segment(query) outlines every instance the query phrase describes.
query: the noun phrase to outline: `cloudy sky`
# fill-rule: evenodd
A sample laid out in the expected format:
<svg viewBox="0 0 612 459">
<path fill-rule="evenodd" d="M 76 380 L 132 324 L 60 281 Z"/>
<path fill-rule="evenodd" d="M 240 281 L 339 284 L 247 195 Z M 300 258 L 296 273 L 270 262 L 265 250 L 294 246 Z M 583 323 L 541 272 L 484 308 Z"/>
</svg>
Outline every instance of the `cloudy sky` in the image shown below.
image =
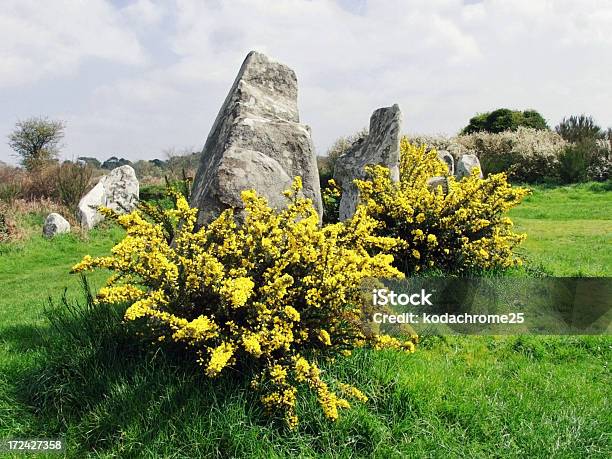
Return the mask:
<svg viewBox="0 0 612 459">
<path fill-rule="evenodd" d="M 316 149 L 322 154 L 337 136 L 349 134 L 366 125 L 373 109 L 399 102 L 404 114 L 404 131 L 412 133 L 456 133 L 474 113 L 501 107 L 538 109 L 553 126 L 566 114 L 589 113 L 605 127 L 612 125 L 612 1 L 608 0 L 114 0 L 2 0 L 0 15 L 0 139 L 0 160 L 16 162 L 5 140 L 17 120 L 37 115 L 66 121 L 67 126 L 62 157 L 73 158 L 84 155 L 105 159 L 112 155 L 135 159 L 162 157 L 164 149 L 201 149 L 214 119 L 240 65 L 249 50 L 256 49 L 291 66 L 299 75 L 301 122 L 311 125 Z"/>
</svg>

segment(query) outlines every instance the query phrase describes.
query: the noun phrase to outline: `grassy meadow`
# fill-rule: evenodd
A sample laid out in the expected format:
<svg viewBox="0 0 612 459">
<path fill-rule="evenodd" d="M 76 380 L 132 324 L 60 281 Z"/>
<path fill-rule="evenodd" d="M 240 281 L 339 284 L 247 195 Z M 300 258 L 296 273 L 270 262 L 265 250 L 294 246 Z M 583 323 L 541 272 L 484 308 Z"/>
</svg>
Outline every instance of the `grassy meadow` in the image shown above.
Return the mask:
<svg viewBox="0 0 612 459">
<path fill-rule="evenodd" d="M 21 223 L 36 232 L 23 240 L 0 246 L 0 439 L 23 437 L 65 437 L 68 457 L 381 457 L 610 457 L 612 453 L 612 376 L 610 372 L 611 337 L 426 337 L 415 354 L 363 351 L 324 367 L 328 374 L 363 389 L 371 400 L 343 413 L 335 424 L 324 419 L 313 396 L 299 399 L 301 424 L 295 432 L 265 417 L 245 379 L 234 373 L 211 382 L 194 368 L 185 368 L 173 355 L 144 353 L 118 324 L 122 312 L 86 306 L 78 277 L 67 272 L 84 254 L 103 255 L 123 236 L 121 230 L 108 225 L 84 235 L 63 235 L 49 241 L 38 235 L 44 215 L 31 215 Z M 511 214 L 517 228 L 530 235 L 521 250 L 531 265 L 558 276 L 612 276 L 612 193 L 600 184 L 587 184 L 554 188 L 540 187 Z M 44 315 L 47 296 L 60 308 L 64 291 L 71 314 L 59 316 L 53 307 Z M 88 277 L 93 289 L 106 279 L 103 272 Z M 51 326 L 62 321 L 62 335 Z"/>
</svg>

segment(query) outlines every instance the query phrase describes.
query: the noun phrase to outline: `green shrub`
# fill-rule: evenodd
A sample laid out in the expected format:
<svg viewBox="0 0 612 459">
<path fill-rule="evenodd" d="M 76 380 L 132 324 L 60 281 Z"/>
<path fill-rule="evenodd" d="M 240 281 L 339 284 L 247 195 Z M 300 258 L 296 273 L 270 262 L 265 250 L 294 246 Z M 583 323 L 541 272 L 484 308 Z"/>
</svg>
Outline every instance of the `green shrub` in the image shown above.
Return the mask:
<svg viewBox="0 0 612 459">
<path fill-rule="evenodd" d="M 203 373 L 212 378 L 233 369 L 252 375 L 252 387 L 260 392 L 262 404 L 267 410 L 281 414 L 292 429 L 297 425 L 296 405 L 298 389 L 309 388 L 316 394 L 324 414 L 331 420 L 337 419 L 339 409 L 350 407 L 344 396 L 366 400 L 359 390 L 336 381 L 325 382 L 317 362 L 341 357 L 369 342 L 374 348 L 391 347 L 414 351 L 416 336 L 404 342 L 386 335 L 368 334 L 362 329 L 366 314 L 361 307 L 361 281 L 371 277 L 402 277 L 391 265 L 393 257 L 384 253 L 398 242 L 393 239 L 371 235 L 376 222 L 360 210 L 351 221 L 321 227 L 311 200 L 299 197 L 301 182 L 297 177 L 292 188 L 286 193 L 289 203 L 286 209 L 275 211 L 253 191 L 244 191 L 245 216 L 242 225 L 237 222 L 231 209 L 226 210 L 215 221 L 199 229 L 195 226 L 197 209 L 190 208 L 184 196 L 175 191 L 176 207 L 150 220 L 140 211 L 118 216 L 108 209 L 101 210 L 126 229 L 126 237 L 113 248 L 110 256 L 93 259 L 88 256 L 72 269 L 77 272 L 97 268 L 111 269 L 115 273 L 97 295 L 99 303 L 128 304 L 125 319 L 156 344 L 171 343 L 185 348 L 192 361 L 201 364 Z"/>
<path fill-rule="evenodd" d="M 588 181 L 605 181 L 609 179 L 612 168 L 612 163 L 610 159 L 610 153 L 606 146 L 599 141 L 588 138 L 571 144 L 565 147 L 559 157 L 558 167 L 558 173 L 560 178 L 563 183 L 576 183 Z"/>
<path fill-rule="evenodd" d="M 591 116 L 581 115 L 573 115 L 564 119 L 555 128 L 556 132 L 569 142 L 576 143 L 604 138 L 604 133 L 601 128 L 601 127 L 596 124 Z"/>
<path fill-rule="evenodd" d="M 539 130 L 547 130 L 548 126 L 544 118 L 536 110 L 531 110 L 519 111 L 502 108 L 489 112 L 478 114 L 471 118 L 469 123 L 462 131 L 463 134 L 469 134 L 477 132 L 482 132 L 497 133 L 510 130 L 515 130 L 520 127 L 524 127 Z"/>
<path fill-rule="evenodd" d="M 93 169 L 89 166 L 83 163 L 78 163 L 64 162 L 58 169 L 57 181 L 59 201 L 73 211 L 75 211 L 80 200 L 87 191 L 91 180 L 93 176 Z"/>
<path fill-rule="evenodd" d="M 139 197 L 141 201 L 161 201 L 166 199 L 166 185 L 144 185 L 140 187 L 139 193 Z"/>
<path fill-rule="evenodd" d="M 428 270 L 435 270 L 455 274 L 494 269 L 503 269 L 522 264 L 512 251 L 526 236 L 512 232 L 512 221 L 504 214 L 511 208 L 517 205 L 528 193 L 526 189 L 510 187 L 504 174 L 491 175 L 485 179 L 480 179 L 477 171 L 457 182 L 452 176 L 447 179 L 448 193 L 440 188 L 432 190 L 427 180 L 435 176 L 444 175 L 446 167 L 438 158 L 435 150 L 428 151 L 426 146 L 415 147 L 405 138 L 401 140 L 400 183 L 392 182 L 388 168 L 377 166 L 369 168 L 370 180 L 356 181 L 366 213 L 382 223 L 377 228 L 377 235 L 398 238 L 401 242 L 395 250 L 395 266 L 407 275 Z"/>
</svg>

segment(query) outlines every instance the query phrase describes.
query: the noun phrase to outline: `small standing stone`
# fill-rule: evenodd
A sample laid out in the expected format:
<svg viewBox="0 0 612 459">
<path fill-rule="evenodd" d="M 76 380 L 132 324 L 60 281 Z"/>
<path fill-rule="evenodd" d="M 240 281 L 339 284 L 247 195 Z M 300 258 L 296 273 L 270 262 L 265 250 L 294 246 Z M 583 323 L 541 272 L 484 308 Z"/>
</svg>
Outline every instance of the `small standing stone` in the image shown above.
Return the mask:
<svg viewBox="0 0 612 459">
<path fill-rule="evenodd" d="M 454 163 L 454 159 L 452 155 L 449 151 L 444 150 L 441 150 L 437 151 L 438 158 L 446 164 L 450 175 L 454 175 L 455 168 Z"/>
<path fill-rule="evenodd" d="M 50 238 L 58 234 L 65 233 L 69 233 L 71 228 L 69 222 L 63 217 L 57 213 L 50 213 L 47 217 L 44 223 L 43 230 L 43 236 Z"/>
<path fill-rule="evenodd" d="M 479 177 L 483 178 L 482 168 L 478 159 L 476 155 L 472 154 L 464 154 L 459 160 L 457 164 L 456 174 L 456 178 L 459 180 L 466 176 L 471 175 L 472 170 L 477 167 L 479 170 Z"/>
<path fill-rule="evenodd" d="M 429 188 L 433 191 L 437 191 L 439 187 L 442 187 L 442 191 L 444 195 L 448 193 L 448 178 L 443 176 L 436 176 L 431 178 L 427 181 L 427 183 Z"/>
<path fill-rule="evenodd" d="M 80 201 L 78 207 L 78 218 L 82 227 L 90 229 L 103 220 L 104 216 L 96 209 L 101 206 L 111 208 L 119 213 L 130 212 L 135 208 L 139 198 L 139 184 L 134 170 L 130 165 L 125 165 L 114 169 L 100 180 L 93 189 L 88 192 Z"/>
<path fill-rule="evenodd" d="M 359 140 L 337 159 L 333 177 L 343 189 L 339 210 L 339 219 L 344 220 L 350 218 L 355 212 L 358 202 L 358 190 L 353 181 L 357 179 L 366 179 L 365 169 L 366 165 L 382 165 L 389 168 L 392 180 L 399 181 L 399 154 L 402 116 L 400 107 L 396 104 L 390 107 L 378 108 L 372 115 L 370 119 L 369 134 L 364 138 Z"/>
</svg>

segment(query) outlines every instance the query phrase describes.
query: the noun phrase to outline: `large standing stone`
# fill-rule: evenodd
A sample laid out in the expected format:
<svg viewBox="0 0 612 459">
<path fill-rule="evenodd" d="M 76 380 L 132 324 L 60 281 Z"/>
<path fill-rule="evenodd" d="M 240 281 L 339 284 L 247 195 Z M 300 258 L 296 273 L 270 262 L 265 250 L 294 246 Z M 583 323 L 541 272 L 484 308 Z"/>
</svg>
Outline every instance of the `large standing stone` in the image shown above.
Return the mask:
<svg viewBox="0 0 612 459">
<path fill-rule="evenodd" d="M 399 151 L 402 115 L 399 106 L 396 104 L 390 107 L 378 108 L 372 115 L 370 119 L 369 134 L 355 143 L 343 154 L 337 160 L 334 172 L 334 178 L 343 190 L 339 208 L 339 220 L 344 220 L 351 217 L 355 212 L 358 201 L 358 190 L 353 181 L 366 178 L 365 165 L 382 165 L 389 168 L 392 180 L 399 181 Z"/>
<path fill-rule="evenodd" d="M 52 237 L 58 234 L 65 233 L 69 233 L 71 228 L 69 222 L 63 217 L 57 213 L 50 213 L 47 217 L 44 223 L 43 230 L 43 235 L 46 237 Z"/>
<path fill-rule="evenodd" d="M 472 154 L 464 154 L 457 163 L 456 172 L 456 178 L 459 180 L 466 176 L 471 175 L 472 170 L 477 167 L 480 170 L 479 175 L 480 178 L 483 178 L 482 168 L 478 159 L 476 155 Z"/>
<path fill-rule="evenodd" d="M 108 207 L 120 213 L 129 212 L 135 208 L 139 198 L 139 184 L 134 170 L 130 165 L 125 165 L 114 169 L 107 175 L 101 178 L 94 188 L 81 199 L 78 206 L 78 218 L 81 226 L 87 229 L 91 229 L 98 223 L 102 221 L 105 217 L 96 209 L 100 206 Z"/>
<path fill-rule="evenodd" d="M 189 204 L 199 209 L 198 224 L 209 222 L 225 209 L 231 207 L 239 210 L 244 207 L 239 194 L 246 189 L 253 189 L 266 198 L 272 207 L 279 208 L 285 207 L 287 202 L 283 194 L 297 175 L 302 178 L 304 195 L 312 200 L 317 211 L 322 215 L 322 205 L 316 157 L 309 127 L 300 123 L 297 104 L 298 87 L 295 72 L 285 65 L 274 61 L 262 54 L 252 51 L 247 56 L 219 112 L 204 146 L 199 167 L 195 177 Z"/>
</svg>

